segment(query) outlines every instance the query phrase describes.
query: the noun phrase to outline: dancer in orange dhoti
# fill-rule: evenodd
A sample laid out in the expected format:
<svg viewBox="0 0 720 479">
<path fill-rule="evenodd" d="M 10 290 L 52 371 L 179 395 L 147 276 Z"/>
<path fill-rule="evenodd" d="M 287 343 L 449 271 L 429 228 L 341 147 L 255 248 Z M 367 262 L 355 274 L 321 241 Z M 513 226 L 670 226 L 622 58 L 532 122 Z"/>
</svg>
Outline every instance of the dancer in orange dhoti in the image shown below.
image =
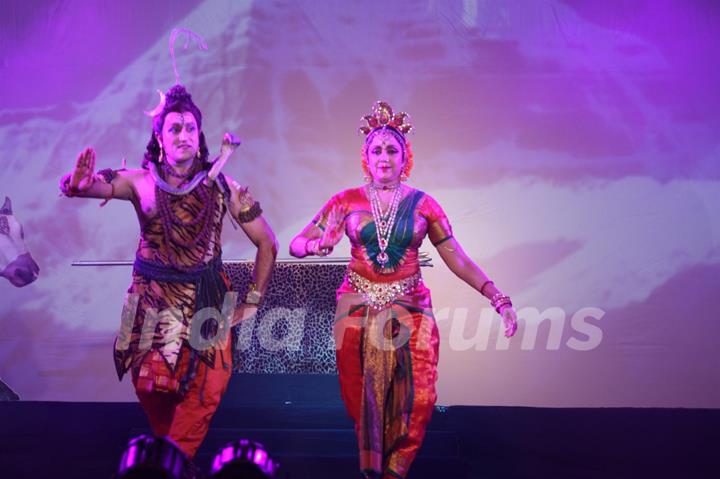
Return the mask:
<svg viewBox="0 0 720 479">
<path fill-rule="evenodd" d="M 139 400 L 147 414 L 154 435 L 170 437 L 191 459 L 202 442 L 231 375 L 231 342 L 228 337 L 229 324 L 253 315 L 268 284 L 277 250 L 274 234 L 262 216 L 260 206 L 245 188 L 226 175 L 213 173 L 214 166 L 225 162 L 239 144 L 230 133 L 224 136 L 220 155 L 214 162 L 210 161 L 202 125 L 202 115 L 183 85 L 176 85 L 170 89 L 153 115 L 153 131 L 140 169 L 104 170 L 95 174 L 95 153 L 90 147 L 80 154 L 72 171 L 61 180 L 61 190 L 66 196 L 125 200 L 132 203 L 140 224 L 140 237 L 123 315 L 122 327 L 115 345 L 115 364 L 120 380 L 129 370 Z M 222 269 L 221 235 L 223 218 L 229 213 L 257 248 L 253 283 L 244 301 L 236 311 L 234 296 L 229 294 L 230 281 Z M 201 313 L 215 311 L 230 320 L 223 321 L 216 316 L 210 320 Z"/>
<path fill-rule="evenodd" d="M 362 473 L 367 477 L 405 478 L 420 447 L 435 404 L 439 337 L 433 314 L 430 293 L 422 281 L 418 251 L 426 235 L 437 249 L 443 260 L 456 275 L 489 299 L 503 319 L 506 336 L 512 336 L 517 328 L 515 312 L 510 301 L 463 251 L 453 235 L 449 221 L 439 204 L 430 195 L 405 185 L 413 165 L 413 155 L 405 135 L 411 128 L 404 113 L 395 114 L 387 103 L 377 102 L 361 130 L 367 137 L 362 149 L 362 166 L 368 183 L 364 186 L 343 191 L 334 196 L 306 228 L 290 244 L 290 253 L 297 257 L 329 254 L 345 233 L 352 243 L 351 260 L 344 282 L 338 290 L 335 330 L 337 361 L 342 397 L 348 412 L 355 422 Z"/>
</svg>

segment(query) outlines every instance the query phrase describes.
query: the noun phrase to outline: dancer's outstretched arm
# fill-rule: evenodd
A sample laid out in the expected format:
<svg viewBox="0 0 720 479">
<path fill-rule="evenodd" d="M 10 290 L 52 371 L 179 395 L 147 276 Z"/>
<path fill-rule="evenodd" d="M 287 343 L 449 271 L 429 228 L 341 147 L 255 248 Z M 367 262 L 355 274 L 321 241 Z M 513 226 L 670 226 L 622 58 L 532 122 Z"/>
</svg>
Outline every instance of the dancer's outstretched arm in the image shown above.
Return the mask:
<svg viewBox="0 0 720 479">
<path fill-rule="evenodd" d="M 96 154 L 92 147 L 88 147 L 79 154 L 72 171 L 61 179 L 60 186 L 61 192 L 67 196 L 92 198 L 132 200 L 134 193 L 133 182 L 135 177 L 143 173 L 130 170 L 124 170 L 115 171 L 110 178 L 103 177 L 95 173 Z"/>
<path fill-rule="evenodd" d="M 453 237 L 451 237 L 436 246 L 441 257 L 450 270 L 458 277 L 475 289 L 488 299 L 499 298 L 503 294 L 472 259 L 468 257 L 457 240 Z M 517 329 L 517 315 L 511 303 L 501 305 L 498 309 L 504 323 L 506 337 L 512 337 Z"/>
</svg>

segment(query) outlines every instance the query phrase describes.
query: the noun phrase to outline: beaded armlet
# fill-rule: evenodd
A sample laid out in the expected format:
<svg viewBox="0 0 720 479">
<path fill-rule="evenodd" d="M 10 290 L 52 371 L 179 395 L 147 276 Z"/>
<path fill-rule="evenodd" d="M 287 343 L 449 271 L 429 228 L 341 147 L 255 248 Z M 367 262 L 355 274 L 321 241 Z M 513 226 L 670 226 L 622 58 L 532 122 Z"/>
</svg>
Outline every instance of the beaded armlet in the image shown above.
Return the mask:
<svg viewBox="0 0 720 479">
<path fill-rule="evenodd" d="M 100 176 L 105 183 L 111 183 L 118 173 L 118 170 L 114 170 L 110 168 L 106 168 L 97 172 L 97 175 Z"/>
</svg>

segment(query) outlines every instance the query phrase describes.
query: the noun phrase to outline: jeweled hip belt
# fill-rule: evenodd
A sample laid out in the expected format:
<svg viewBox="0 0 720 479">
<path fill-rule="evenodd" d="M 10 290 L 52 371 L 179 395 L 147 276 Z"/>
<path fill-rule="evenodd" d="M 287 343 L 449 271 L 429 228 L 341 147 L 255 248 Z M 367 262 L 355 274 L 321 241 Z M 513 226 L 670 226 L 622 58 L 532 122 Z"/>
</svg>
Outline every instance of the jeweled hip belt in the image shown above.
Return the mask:
<svg viewBox="0 0 720 479">
<path fill-rule="evenodd" d="M 348 282 L 356 292 L 363 295 L 367 303 L 377 310 L 381 309 L 394 302 L 400 296 L 412 292 L 422 280 L 420 271 L 404 279 L 390 282 L 375 282 L 371 281 L 352 270 L 348 269 L 347 274 Z"/>
</svg>

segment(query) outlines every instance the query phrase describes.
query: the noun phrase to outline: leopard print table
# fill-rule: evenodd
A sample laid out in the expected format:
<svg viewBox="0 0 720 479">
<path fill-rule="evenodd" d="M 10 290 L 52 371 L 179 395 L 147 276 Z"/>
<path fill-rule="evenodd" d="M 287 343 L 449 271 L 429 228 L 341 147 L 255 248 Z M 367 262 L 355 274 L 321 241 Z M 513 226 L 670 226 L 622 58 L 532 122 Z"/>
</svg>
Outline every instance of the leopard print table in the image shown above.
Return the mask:
<svg viewBox="0 0 720 479">
<path fill-rule="evenodd" d="M 332 331 L 336 301 L 335 292 L 342 282 L 346 269 L 345 264 L 276 263 L 272 278 L 262 306 L 254 319 L 247 320 L 237 327 L 234 335 L 233 363 L 235 372 L 269 374 L 285 373 L 296 374 L 300 373 L 333 374 L 337 372 L 335 362 L 335 345 Z M 244 298 L 251 280 L 252 263 L 236 262 L 226 262 L 223 267 L 231 279 L 233 290 L 239 292 L 239 301 Z"/>
</svg>

